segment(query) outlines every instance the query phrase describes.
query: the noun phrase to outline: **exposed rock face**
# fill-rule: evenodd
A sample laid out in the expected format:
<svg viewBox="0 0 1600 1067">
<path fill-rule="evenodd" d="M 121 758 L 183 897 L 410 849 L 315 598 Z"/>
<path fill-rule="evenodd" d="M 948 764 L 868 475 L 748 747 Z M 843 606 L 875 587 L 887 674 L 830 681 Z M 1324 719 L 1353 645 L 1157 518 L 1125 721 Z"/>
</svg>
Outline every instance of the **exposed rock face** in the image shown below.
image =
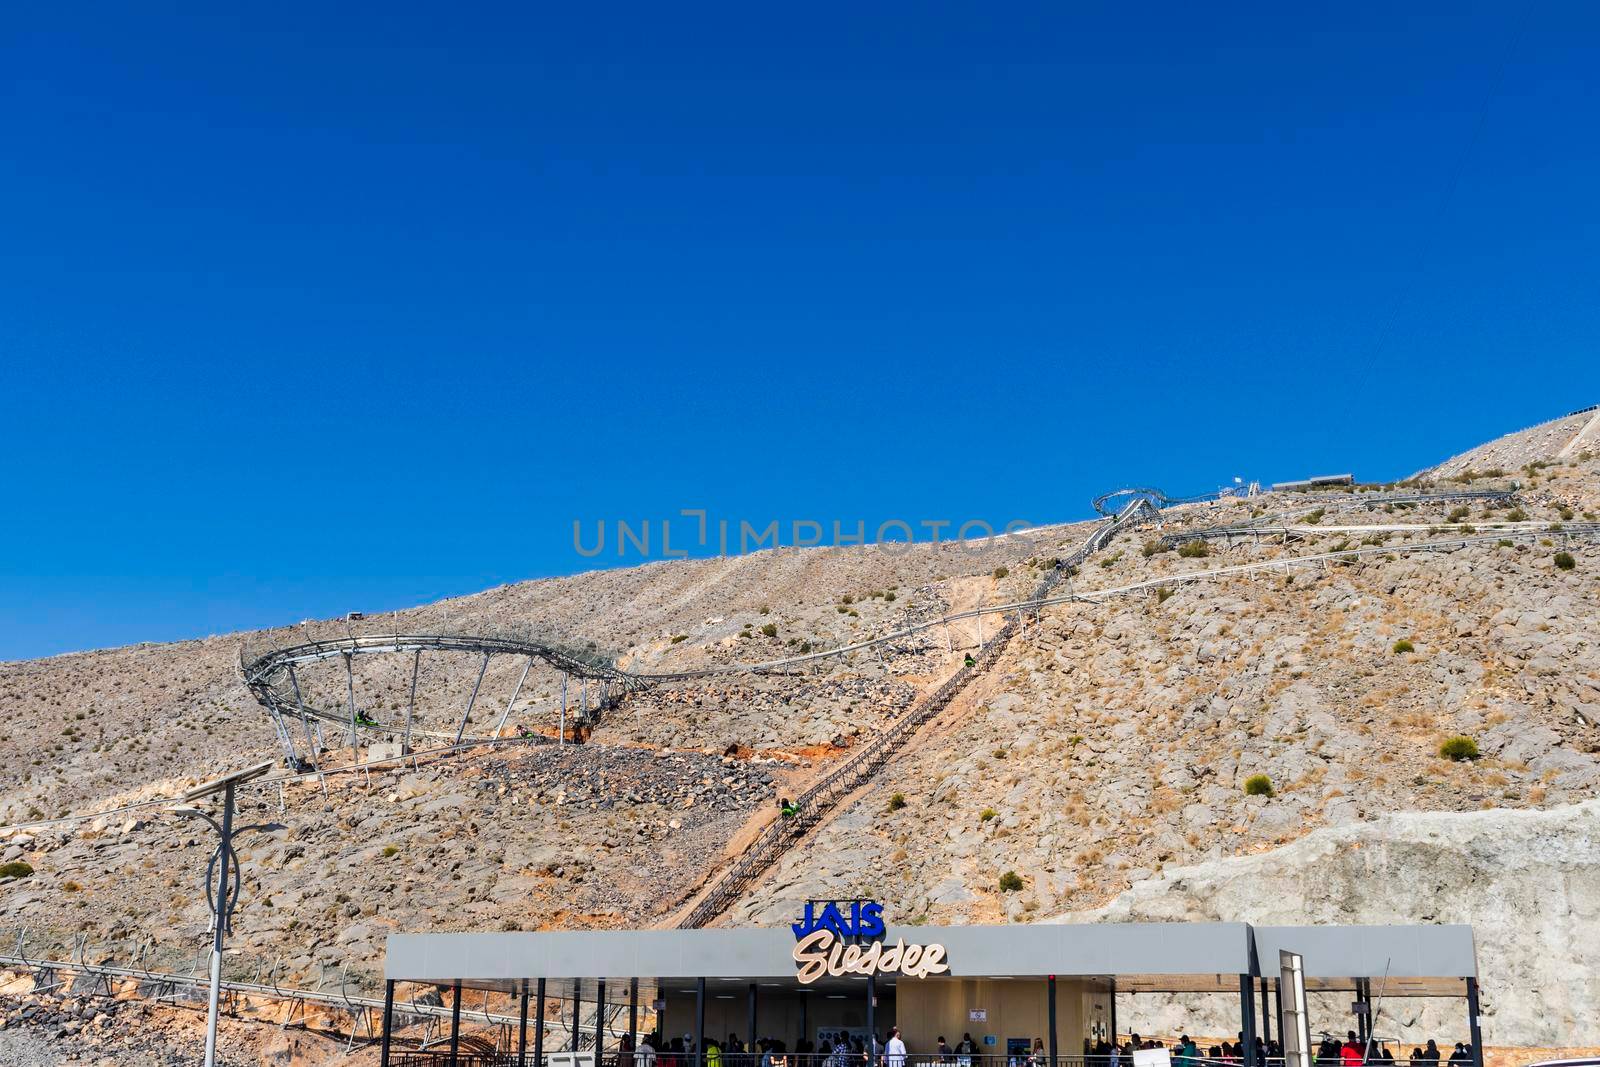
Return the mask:
<svg viewBox="0 0 1600 1067">
<path fill-rule="evenodd" d="M 1485 1043 L 1571 1045 L 1600 1043 L 1600 800 L 1542 811 L 1488 811 L 1465 813 L 1409 813 L 1319 830 L 1290 845 L 1266 853 L 1175 868 L 1133 886 L 1103 908 L 1066 915 L 1055 921 L 1240 921 L 1268 925 L 1327 923 L 1366 924 L 1421 922 L 1470 923 L 1474 928 L 1482 986 Z M 1419 1039 L 1439 1025 L 1436 1015 L 1417 1027 Z M 1402 1004 L 1391 1017 L 1402 1021 L 1415 1010 Z M 1223 1033 L 1232 1021 L 1224 1012 Z"/>
</svg>

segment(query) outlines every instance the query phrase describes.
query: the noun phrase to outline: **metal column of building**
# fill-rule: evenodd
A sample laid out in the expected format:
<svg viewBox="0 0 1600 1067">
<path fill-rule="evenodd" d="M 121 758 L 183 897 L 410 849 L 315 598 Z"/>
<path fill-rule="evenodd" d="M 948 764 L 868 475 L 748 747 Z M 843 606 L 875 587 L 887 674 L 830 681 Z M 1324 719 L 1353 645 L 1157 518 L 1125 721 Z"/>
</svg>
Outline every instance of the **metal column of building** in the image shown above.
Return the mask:
<svg viewBox="0 0 1600 1067">
<path fill-rule="evenodd" d="M 1257 1063 L 1255 1047 L 1256 1030 L 1255 1021 L 1253 978 L 1248 974 L 1240 974 L 1241 1020 L 1243 1052 L 1242 1061 L 1243 1067 L 1265 1067 Z"/>
<path fill-rule="evenodd" d="M 380 1056 L 380 1067 L 389 1067 L 390 1059 L 391 1027 L 392 1028 L 394 993 L 395 982 L 389 979 L 385 984 L 385 995 L 381 1033 Z"/>
<path fill-rule="evenodd" d="M 636 1050 L 638 1046 L 638 978 L 631 978 L 629 988 L 629 1023 L 628 1030 L 630 1042 L 630 1050 Z"/>
<path fill-rule="evenodd" d="M 1286 1046 L 1286 1032 L 1282 1001 L 1282 980 L 1281 978 L 1273 980 L 1273 1015 L 1276 1021 L 1280 1044 Z"/>
<path fill-rule="evenodd" d="M 697 979 L 696 990 L 695 1026 L 694 1034 L 695 1038 L 695 1047 L 694 1052 L 695 1062 L 700 1067 L 704 1067 L 706 1061 L 704 1044 L 705 1030 L 705 1002 L 706 982 L 703 977 Z"/>
<path fill-rule="evenodd" d="M 867 1038 L 866 1042 L 867 1058 L 867 1067 L 877 1067 L 877 1054 L 878 1050 L 876 1038 L 875 1017 L 876 999 L 875 976 L 869 972 L 866 981 L 866 1020 Z"/>
<path fill-rule="evenodd" d="M 1355 1016 L 1357 1040 L 1364 1050 L 1368 1047 L 1369 1029 L 1368 1015 L 1366 1009 L 1367 997 L 1364 979 L 1358 978 L 1355 981 Z"/>
<path fill-rule="evenodd" d="M 1268 980 L 1264 975 L 1260 980 L 1260 1006 L 1262 1038 L 1265 1046 L 1270 1046 L 1272 1039 L 1272 1016 L 1269 1009 L 1268 994 Z"/>
<path fill-rule="evenodd" d="M 746 1037 L 747 1047 L 753 1051 L 755 1047 L 757 1026 L 757 1014 L 758 996 L 756 983 L 752 982 L 748 987 L 747 1022 L 747 1032 Z"/>
<path fill-rule="evenodd" d="M 1478 983 L 1476 977 L 1468 977 L 1466 981 L 1466 993 L 1469 1018 L 1469 1031 L 1472 1050 L 1472 1059 L 1473 1067 L 1483 1067 L 1484 1061 L 1480 1023 L 1480 1011 Z"/>
<path fill-rule="evenodd" d="M 1110 989 L 1109 998 L 1109 1013 L 1110 1043 L 1115 1045 L 1117 1041 L 1118 1027 L 1116 1001 L 1116 989 L 1114 977 L 1109 980 Z"/>
<path fill-rule="evenodd" d="M 1369 1040 L 1375 1040 L 1375 1033 L 1373 1028 L 1374 1022 L 1372 1006 L 1372 982 L 1370 977 L 1363 979 L 1363 1000 L 1366 1006 L 1365 1016 L 1366 1032 Z"/>
<path fill-rule="evenodd" d="M 449 1059 L 450 1067 L 458 1067 L 459 1059 L 459 1041 L 461 996 L 462 986 L 460 981 L 456 981 L 453 985 L 453 990 L 450 1039 L 449 1046 Z"/>
<path fill-rule="evenodd" d="M 526 1063 L 527 1030 L 529 1001 L 528 984 L 527 979 L 522 979 L 519 1000 L 519 1011 L 520 1015 L 517 1050 L 517 1059 L 518 1067 L 525 1067 Z"/>
<path fill-rule="evenodd" d="M 803 1040 L 807 1038 L 808 1030 L 808 1012 L 809 998 L 802 989 L 799 1003 L 800 1007 L 800 1038 Z"/>
<path fill-rule="evenodd" d="M 569 1029 L 570 1051 L 579 1051 L 581 1044 L 581 1028 L 580 1023 L 581 1001 L 581 981 L 574 978 L 573 983 L 572 1014 Z"/>
<path fill-rule="evenodd" d="M 606 1001 L 605 979 L 597 979 L 596 1017 L 595 1022 L 595 1056 L 597 1065 L 603 1060 L 604 1046 L 604 1032 Z"/>
<path fill-rule="evenodd" d="M 543 1060 L 544 1032 L 545 1026 L 546 979 L 541 977 L 537 980 L 536 993 L 536 1005 L 534 1051 L 534 1061 L 535 1067 L 541 1067 Z"/>
<path fill-rule="evenodd" d="M 1049 975 L 1047 981 L 1047 998 L 1048 1052 L 1052 1065 L 1058 1062 L 1059 1052 L 1057 1032 L 1057 994 L 1056 979 L 1054 975 Z"/>
</svg>

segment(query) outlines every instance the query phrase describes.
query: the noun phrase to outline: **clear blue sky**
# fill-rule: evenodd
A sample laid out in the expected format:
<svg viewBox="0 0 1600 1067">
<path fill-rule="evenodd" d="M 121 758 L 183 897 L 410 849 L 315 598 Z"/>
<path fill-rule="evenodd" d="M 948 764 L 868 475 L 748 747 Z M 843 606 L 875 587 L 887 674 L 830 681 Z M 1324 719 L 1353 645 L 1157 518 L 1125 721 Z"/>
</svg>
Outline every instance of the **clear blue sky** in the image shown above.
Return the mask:
<svg viewBox="0 0 1600 1067">
<path fill-rule="evenodd" d="M 1100 5 L 416 5 L 392 3 L 216 8 L 141 4 L 13 8 L 0 35 L 0 404 L 0 659 L 228 631 L 363 608 L 372 612 L 591 565 L 572 550 L 572 520 L 658 519 L 695 506 L 735 520 L 1082 518 L 1094 492 L 1130 481 L 1195 492 L 1238 475 L 1271 479 L 1337 470 L 1393 478 L 1496 434 L 1600 400 L 1599 12 L 1592 4 Z"/>
</svg>

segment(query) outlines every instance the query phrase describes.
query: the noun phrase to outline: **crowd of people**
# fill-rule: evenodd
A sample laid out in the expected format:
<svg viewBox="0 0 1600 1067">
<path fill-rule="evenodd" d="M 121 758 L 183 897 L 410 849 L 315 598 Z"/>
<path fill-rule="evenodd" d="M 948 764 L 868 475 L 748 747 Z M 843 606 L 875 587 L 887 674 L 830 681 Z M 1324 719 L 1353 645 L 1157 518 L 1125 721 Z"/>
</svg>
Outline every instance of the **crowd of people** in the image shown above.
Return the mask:
<svg viewBox="0 0 1600 1067">
<path fill-rule="evenodd" d="M 867 1038 L 844 1031 L 821 1033 L 817 1044 L 801 1038 L 791 1053 L 785 1041 L 768 1038 L 746 1043 L 730 1032 L 726 1040 L 706 1038 L 703 1067 L 918 1067 L 925 1064 L 978 1067 L 1053 1067 L 1043 1040 L 1035 1037 L 1028 1053 L 985 1054 L 969 1032 L 953 1046 L 941 1034 L 931 1051 L 910 1053 L 898 1027 L 889 1028 L 887 1039 Z M 1166 1048 L 1173 1063 L 1214 1066 L 1244 1063 L 1244 1036 L 1203 1047 L 1186 1033 L 1169 1045 L 1134 1032 L 1127 1041 L 1085 1040 L 1082 1055 L 1086 1067 L 1132 1067 L 1135 1052 Z M 641 1038 L 637 1048 L 624 1036 L 615 1067 L 701 1067 L 692 1035 L 664 1041 L 658 1033 Z M 1318 1067 L 1363 1067 L 1368 1064 L 1391 1065 L 1399 1062 L 1386 1041 L 1362 1042 L 1352 1030 L 1343 1042 L 1325 1033 L 1313 1056 Z M 1434 1039 L 1410 1050 L 1408 1067 L 1431 1067 L 1443 1060 L 1452 1064 L 1472 1064 L 1472 1047 L 1458 1042 L 1448 1057 L 1443 1056 Z M 1283 1050 L 1278 1040 L 1254 1039 L 1254 1063 L 1282 1062 Z"/>
<path fill-rule="evenodd" d="M 709 1037 L 705 1040 L 704 1067 L 907 1067 L 911 1057 L 898 1028 L 890 1027 L 886 1041 L 874 1036 L 870 1051 L 865 1039 L 845 1031 L 821 1033 L 817 1045 L 805 1039 L 798 1040 L 792 1053 L 783 1040 L 765 1038 L 746 1043 L 732 1032 L 723 1040 Z M 641 1039 L 636 1048 L 628 1036 L 622 1037 L 616 1067 L 698 1067 L 694 1039 L 690 1034 L 664 1042 L 659 1034 L 650 1034 Z"/>
<path fill-rule="evenodd" d="M 1362 1041 L 1354 1031 L 1349 1031 L 1344 1042 L 1329 1034 L 1324 1034 L 1314 1053 L 1314 1061 L 1321 1067 L 1362 1067 L 1367 1064 L 1393 1065 L 1398 1062 L 1387 1042 L 1382 1040 Z M 1170 1046 L 1169 1051 L 1173 1062 L 1201 1062 L 1242 1063 L 1244 1058 L 1243 1033 L 1236 1040 L 1202 1048 L 1190 1036 L 1184 1035 Z M 1085 1057 L 1101 1061 L 1108 1067 L 1124 1067 L 1132 1062 L 1133 1051 L 1167 1048 L 1161 1041 L 1145 1039 L 1133 1033 L 1127 1043 L 1119 1044 L 1102 1041 L 1086 1048 Z M 1254 1042 L 1254 1062 L 1261 1064 L 1282 1061 L 1283 1051 L 1278 1040 L 1267 1041 L 1258 1036 Z M 1439 1063 L 1442 1057 L 1435 1041 L 1430 1038 L 1425 1045 L 1412 1048 L 1408 1061 L 1414 1067 Z M 1471 1045 L 1457 1043 L 1448 1059 L 1448 1063 L 1469 1064 L 1473 1061 Z"/>
<path fill-rule="evenodd" d="M 1091 1044 L 1086 1038 L 1084 1055 L 1087 1060 L 1110 1067 L 1125 1067 L 1132 1064 L 1135 1052 L 1167 1048 L 1173 1062 L 1187 1061 L 1191 1062 L 1210 1061 L 1221 1063 L 1242 1063 L 1244 1058 L 1244 1034 L 1239 1034 L 1234 1042 L 1224 1041 L 1203 1048 L 1186 1033 L 1169 1046 L 1160 1040 L 1145 1038 L 1134 1032 L 1127 1042 L 1115 1042 L 1102 1039 Z M 1277 1041 L 1267 1041 L 1258 1036 L 1254 1040 L 1255 1062 L 1263 1063 L 1283 1055 L 1281 1047 Z"/>
</svg>

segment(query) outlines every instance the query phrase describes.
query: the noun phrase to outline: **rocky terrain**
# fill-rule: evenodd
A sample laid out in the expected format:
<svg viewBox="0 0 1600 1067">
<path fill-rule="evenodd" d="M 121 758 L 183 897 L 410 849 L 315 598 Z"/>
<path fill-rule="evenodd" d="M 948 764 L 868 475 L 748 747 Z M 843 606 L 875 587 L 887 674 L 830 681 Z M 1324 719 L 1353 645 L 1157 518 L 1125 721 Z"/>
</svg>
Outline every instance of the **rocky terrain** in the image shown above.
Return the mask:
<svg viewBox="0 0 1600 1067">
<path fill-rule="evenodd" d="M 1042 921 L 1047 917 L 1178 914 L 1265 921 L 1291 916 L 1377 922 L 1452 915 L 1479 926 L 1484 973 L 1519 977 L 1552 995 L 1539 936 L 1566 937 L 1595 901 L 1580 862 L 1562 867 L 1566 913 L 1495 904 L 1531 898 L 1554 872 L 1546 848 L 1578 855 L 1600 786 L 1599 555 L 1562 529 L 1600 512 L 1593 413 L 1580 413 L 1489 444 L 1423 474 L 1433 486 L 1518 489 L 1515 503 L 1385 503 L 1378 489 L 1277 495 L 1174 508 L 1098 552 L 1062 587 L 1087 598 L 1029 613 L 1024 633 L 867 788 L 792 851 L 724 922 L 785 924 L 804 898 L 872 894 L 894 901 L 899 921 Z M 553 746 L 560 676 L 536 667 L 511 704 L 507 734 L 526 728 L 545 740 L 365 772 L 306 776 L 245 792 L 244 887 L 230 974 L 371 988 L 388 931 L 632 925 L 669 922 L 700 881 L 806 783 L 948 678 L 980 636 L 970 620 L 785 673 L 723 675 L 642 690 L 606 713 L 585 745 Z M 978 605 L 1020 601 L 1092 528 L 1076 523 L 961 548 L 777 550 L 728 559 L 671 562 L 510 586 L 392 616 L 0 665 L 0 820 L 13 825 L 169 797 L 209 772 L 281 755 L 269 722 L 240 682 L 239 652 L 336 633 L 539 627 L 644 672 L 763 661 L 861 639 Z M 207 924 L 198 878 L 211 843 L 197 824 L 150 808 L 0 832 L 0 855 L 31 872 L 0 879 L 0 938 L 69 951 L 76 933 L 112 956 L 191 970 Z M 370 656 L 305 671 L 308 701 L 339 709 L 351 684 L 361 714 L 392 725 L 403 713 L 410 658 Z M 1600 998 L 1537 1019 L 1536 1003 L 1485 985 L 1490 1041 L 1576 1045 L 1600 1036 Z M 419 728 L 451 734 L 478 673 L 470 657 L 424 657 L 418 684 Z M 1441 865 L 1432 835 L 1447 834 L 1471 890 L 1441 909 L 1438 885 L 1395 873 Z M 470 732 L 489 731 L 515 689 L 521 662 L 491 661 Z M 1264 903 L 1265 867 L 1316 865 L 1363 847 L 1344 880 L 1303 879 Z M 1496 867 L 1485 842 L 1515 825 L 1528 861 Z M 1179 543 L 1168 536 L 1253 523 L 1256 531 Z M 1278 568 L 1183 582 L 1195 572 L 1268 562 Z M 1470 738 L 1477 758 L 1445 759 L 1443 741 Z M 1423 545 L 1466 537 L 1477 543 L 1423 552 Z M 1367 844 L 1392 841 L 1384 864 Z"/>
<path fill-rule="evenodd" d="M 1389 814 L 1321 829 L 1279 850 L 1170 869 L 1139 883 L 1099 909 L 1071 914 L 1069 921 L 1249 920 L 1265 924 L 1399 921 L 1401 914 L 1413 921 L 1473 924 L 1480 960 L 1500 960 L 1502 966 L 1483 1002 L 1486 1026 L 1505 1018 L 1519 1018 L 1524 1043 L 1559 1046 L 1587 1027 L 1600 996 L 1600 944 L 1590 933 L 1600 921 L 1600 800 L 1548 810 Z M 1421 1001 L 1391 1001 L 1388 1031 L 1412 1042 L 1456 1026 L 1461 1003 Z M 1147 1026 L 1203 1017 L 1205 997 L 1166 1007 L 1166 1021 L 1141 1004 Z M 1339 996 L 1319 993 L 1325 1015 L 1340 1014 Z M 1530 951 L 1525 939 L 1530 928 L 1539 930 L 1540 944 Z M 1427 911 L 1413 910 L 1425 900 Z"/>
<path fill-rule="evenodd" d="M 93 1067 L 189 1067 L 203 1060 L 205 1018 L 203 1001 L 155 1002 L 138 999 L 133 988 L 123 988 L 115 997 L 93 996 L 61 988 L 35 991 L 31 976 L 0 971 L 0 1062 L 12 1067 L 60 1067 L 63 1063 Z M 334 1041 L 317 1029 L 282 1030 L 271 1018 L 247 1019 L 225 1014 L 220 1020 L 217 1062 L 224 1067 L 269 1063 L 283 1067 L 321 1067 L 337 1063 L 371 1067 L 379 1062 L 374 1048 L 346 1052 L 343 1041 Z"/>
<path fill-rule="evenodd" d="M 847 812 L 788 857 L 765 890 L 743 903 L 740 919 L 773 923 L 799 900 L 890 885 L 909 913 L 935 922 L 974 916 L 1012 919 L 1092 904 L 1171 864 L 1269 849 L 1312 830 L 1402 810 L 1544 807 L 1585 799 L 1600 790 L 1600 653 L 1591 626 L 1600 611 L 1595 560 L 1579 551 L 1571 571 L 1555 566 L 1556 537 L 1422 554 L 1402 551 L 1427 536 L 1409 532 L 1374 540 L 1383 552 L 1327 567 L 1160 586 L 1100 603 L 1056 606 L 963 699 L 964 704 Z M 1274 537 L 1211 547 L 1203 560 L 1116 543 L 1075 582 L 1080 592 L 1251 561 L 1333 551 L 1361 542 L 1361 535 L 1315 532 L 1287 544 Z M 1446 522 L 1454 505 L 1370 513 L 1354 495 L 1344 507 L 1318 501 L 1319 525 Z M 1545 476 L 1546 492 L 1582 496 L 1599 476 L 1592 459 Z M 1438 754 L 1443 739 L 1473 737 L 1484 758 L 1453 763 Z M 1519 522 L 1551 525 L 1564 505 L 1529 501 Z M 1023 877 L 1024 891 L 1001 892 L 997 878 L 1010 869 Z M 1266 774 L 1272 795 L 1248 795 L 1245 781 Z"/>
<path fill-rule="evenodd" d="M 775 805 L 773 762 L 633 747 L 540 745 L 502 750 L 462 761 L 373 775 L 328 777 L 326 798 L 316 777 L 242 803 L 240 823 L 261 828 L 241 836 L 238 848 L 247 878 L 228 960 L 231 975 L 249 981 L 269 972 L 282 983 L 314 987 L 341 975 L 359 988 L 373 988 L 387 934 L 396 931 L 608 926 L 650 920 L 677 905 L 752 813 Z M 189 973 L 195 966 L 195 938 L 163 937 L 156 931 L 204 931 L 207 912 L 197 881 L 215 841 L 194 822 L 162 814 L 18 836 L 11 846 L 32 863 L 33 875 L 8 884 L 1 900 L 8 928 L 27 927 L 31 952 L 71 949 L 70 930 L 92 930 L 98 950 L 125 960 L 150 952 L 146 966 Z"/>
<path fill-rule="evenodd" d="M 1484 444 L 1419 473 L 1416 477 L 1436 479 L 1454 478 L 1472 472 L 1487 472 L 1493 470 L 1515 471 L 1532 463 L 1567 459 L 1586 451 L 1600 452 L 1600 409 L 1587 408 Z"/>
</svg>

